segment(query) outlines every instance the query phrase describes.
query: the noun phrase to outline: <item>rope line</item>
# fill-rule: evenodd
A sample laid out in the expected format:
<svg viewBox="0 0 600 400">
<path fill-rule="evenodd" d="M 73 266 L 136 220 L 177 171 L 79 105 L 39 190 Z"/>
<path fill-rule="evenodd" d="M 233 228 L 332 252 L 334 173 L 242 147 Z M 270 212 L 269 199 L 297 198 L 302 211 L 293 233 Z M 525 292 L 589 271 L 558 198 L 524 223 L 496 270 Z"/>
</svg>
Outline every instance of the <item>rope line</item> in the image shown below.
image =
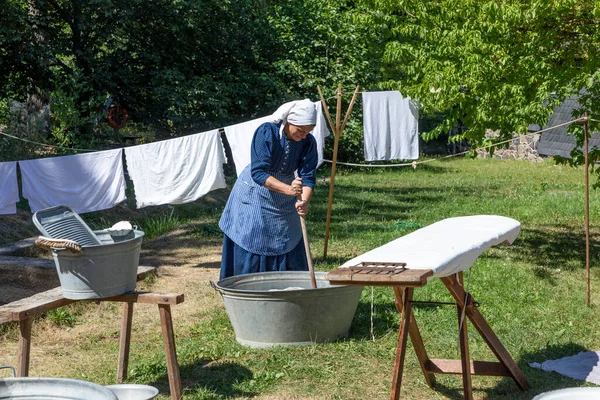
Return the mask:
<svg viewBox="0 0 600 400">
<path fill-rule="evenodd" d="M 411 166 L 415 168 L 419 165 L 438 160 L 459 156 L 472 152 L 474 150 L 469 150 L 437 158 L 420 161 L 413 161 L 409 163 L 394 164 L 378 165 L 361 164 L 351 163 L 336 162 L 336 164 L 349 166 L 366 167 L 370 168 L 377 167 L 390 167 Z M 560 127 L 579 122 L 584 122 L 586 118 L 580 118 L 537 131 L 522 135 L 497 143 L 486 146 L 475 148 L 474 151 L 486 149 L 508 143 L 520 138 L 540 133 Z M 323 159 L 324 162 L 332 163 L 332 160 Z"/>
<path fill-rule="evenodd" d="M 418 165 L 442 159 L 463 155 L 473 151 L 471 150 L 462 152 L 437 158 L 420 161 L 413 161 L 409 163 L 378 165 L 361 164 L 338 162 L 336 164 L 348 166 L 367 167 L 371 168 L 380 167 L 391 167 L 412 166 L 414 169 Z M 486 146 L 476 148 L 475 151 L 494 147 L 528 136 L 541 133 L 553 129 L 574 123 L 587 121 L 585 117 L 574 120 L 523 135 L 518 136 L 501 142 Z M 0 135 L 25 142 L 42 146 L 72 151 L 87 152 L 95 152 L 100 150 L 73 148 L 49 144 L 29 140 L 5 133 L 0 130 Z M 596 122 L 600 122 L 600 120 L 593 119 L 588 117 L 588 120 Z M 331 160 L 323 159 L 324 162 L 332 163 Z"/>
<path fill-rule="evenodd" d="M 3 135 L 14 139 L 23 141 L 29 143 L 35 144 L 41 146 L 49 147 L 74 151 L 93 152 L 100 151 L 98 150 L 71 148 L 43 143 L 39 142 L 33 141 L 15 136 L 2 132 L 0 132 L 0 135 Z"/>
</svg>

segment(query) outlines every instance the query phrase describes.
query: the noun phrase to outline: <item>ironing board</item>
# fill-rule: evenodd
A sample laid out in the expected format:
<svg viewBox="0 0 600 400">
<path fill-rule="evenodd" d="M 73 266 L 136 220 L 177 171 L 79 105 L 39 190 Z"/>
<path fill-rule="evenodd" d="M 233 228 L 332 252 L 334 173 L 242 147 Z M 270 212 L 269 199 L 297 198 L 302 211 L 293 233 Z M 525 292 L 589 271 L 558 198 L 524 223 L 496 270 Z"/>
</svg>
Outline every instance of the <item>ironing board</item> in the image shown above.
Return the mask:
<svg viewBox="0 0 600 400">
<path fill-rule="evenodd" d="M 354 258 L 328 274 L 327 278 L 331 284 L 374 286 L 390 286 L 394 289 L 396 306 L 401 315 L 390 400 L 399 400 L 407 340 L 410 337 L 427 384 L 432 388 L 435 383 L 435 374 L 463 374 L 464 399 L 473 399 L 471 375 L 510 376 L 522 390 L 527 390 L 529 385 L 521 370 L 476 307 L 474 299 L 463 287 L 462 271 L 470 268 L 479 255 L 489 247 L 502 243 L 513 243 L 520 230 L 520 222 L 510 218 L 492 215 L 478 215 L 444 219 Z M 414 289 L 426 285 L 428 281 L 436 277 L 440 278 L 454 299 L 458 312 L 461 360 L 433 359 L 428 356 L 416 321 L 412 314 L 412 301 Z M 471 361 L 469 354 L 467 324 L 463 317 L 468 318 L 500 362 Z"/>
</svg>

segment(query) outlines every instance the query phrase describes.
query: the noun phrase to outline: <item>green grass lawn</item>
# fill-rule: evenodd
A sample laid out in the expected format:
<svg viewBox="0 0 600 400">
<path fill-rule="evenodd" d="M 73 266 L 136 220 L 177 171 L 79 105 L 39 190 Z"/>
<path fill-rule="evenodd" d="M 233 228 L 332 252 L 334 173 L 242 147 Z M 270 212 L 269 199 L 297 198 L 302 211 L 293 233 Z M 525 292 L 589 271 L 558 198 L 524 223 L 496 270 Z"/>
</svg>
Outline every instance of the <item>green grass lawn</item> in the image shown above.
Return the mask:
<svg viewBox="0 0 600 400">
<path fill-rule="evenodd" d="M 585 258 L 583 170 L 547 163 L 537 164 L 518 161 L 453 159 L 425 164 L 416 169 L 338 169 L 336 182 L 328 257 L 322 258 L 328 183 L 317 185 L 308 220 L 309 236 L 317 270 L 331 270 L 346 260 L 441 219 L 455 216 L 485 214 L 505 215 L 522 222 L 522 233 L 512 246 L 502 245 L 485 252 L 465 276 L 484 316 L 522 369 L 533 389 L 523 394 L 510 378 L 473 377 L 475 398 L 504 399 L 530 399 L 539 392 L 586 384 L 556 374 L 531 368 L 527 364 L 600 348 L 598 301 L 598 269 L 592 269 L 592 307 L 585 306 Z M 196 379 L 199 385 L 185 396 L 191 399 L 217 399 L 251 397 L 258 394 L 291 395 L 328 399 L 385 399 L 389 396 L 399 317 L 393 305 L 393 292 L 389 288 L 365 288 L 348 340 L 310 347 L 258 350 L 245 348 L 237 344 L 224 309 L 214 310 L 194 332 L 179 343 L 183 379 Z M 455 307 L 416 306 L 415 312 L 430 358 L 459 358 Z M 437 391 L 427 388 L 409 343 L 401 398 L 412 399 L 461 398 L 461 377 L 438 375 Z M 450 296 L 439 280 L 415 291 L 416 300 L 450 301 Z M 600 231 L 597 226 L 600 204 L 597 193 L 592 191 L 590 202 L 592 242 L 592 266 L 598 266 L 599 257 L 594 244 Z M 495 360 L 486 345 L 471 326 L 469 344 L 473 360 Z M 371 295 L 374 303 L 373 326 L 375 340 L 371 340 Z M 201 370 L 199 363 L 218 361 L 214 367 Z"/>
<path fill-rule="evenodd" d="M 536 164 L 522 161 L 449 159 L 421 165 L 417 168 L 338 169 L 334 199 L 328 258 L 322 258 L 328 190 L 328 183 L 318 183 L 307 223 L 316 270 L 330 271 L 351 258 L 443 218 L 466 215 L 493 214 L 511 217 L 521 222 L 522 230 L 514 244 L 497 246 L 485 252 L 465 274 L 471 293 L 480 304 L 479 309 L 523 371 L 533 389 L 522 393 L 510 378 L 472 377 L 476 399 L 529 399 L 546 390 L 588 385 L 553 373 L 531 368 L 527 364 L 574 354 L 580 351 L 600 349 L 598 250 L 600 200 L 593 190 L 590 195 L 592 290 L 592 306 L 585 306 L 585 251 L 583 170 L 546 163 Z M 238 344 L 224 308 L 220 307 L 198 316 L 198 324 L 186 332 L 177 332 L 177 350 L 186 399 L 239 399 L 244 398 L 389 399 L 399 319 L 391 289 L 366 287 L 347 340 L 312 346 L 263 349 L 249 349 Z M 414 310 L 429 356 L 433 358 L 459 358 L 456 307 L 415 305 Z M 401 399 L 462 399 L 461 376 L 439 375 L 435 391 L 427 387 L 409 342 Z M 132 352 L 130 381 L 166 384 L 166 367 L 161 347 Z M 450 301 L 450 295 L 438 279 L 415 291 L 415 300 Z M 485 344 L 469 324 L 469 346 L 473 360 L 496 360 Z M 204 223 L 217 224 L 219 212 L 202 216 Z M 328 170 L 323 170 L 320 177 L 328 177 Z M 97 343 L 99 352 L 107 343 Z"/>
</svg>

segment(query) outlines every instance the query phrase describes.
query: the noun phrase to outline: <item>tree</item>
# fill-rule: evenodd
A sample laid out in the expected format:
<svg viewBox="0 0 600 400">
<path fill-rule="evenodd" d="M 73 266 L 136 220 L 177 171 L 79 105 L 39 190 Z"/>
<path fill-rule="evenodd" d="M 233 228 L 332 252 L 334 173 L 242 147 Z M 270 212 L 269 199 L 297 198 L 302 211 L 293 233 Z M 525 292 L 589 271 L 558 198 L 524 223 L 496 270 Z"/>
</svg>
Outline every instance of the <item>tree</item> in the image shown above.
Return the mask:
<svg viewBox="0 0 600 400">
<path fill-rule="evenodd" d="M 456 135 L 457 140 L 466 138 L 476 142 L 483 140 L 486 129 L 499 130 L 499 140 L 509 139 L 514 132 L 525 133 L 529 124 L 534 123 L 544 126 L 553 108 L 565 99 L 585 88 L 587 92 L 582 101 L 582 109 L 596 115 L 600 114 L 600 89 L 598 82 L 600 75 L 600 4 L 593 0 L 521 0 L 506 2 L 491 0 L 442 0 L 434 2 L 415 0 L 366 0 L 367 4 L 381 12 L 382 18 L 389 28 L 390 37 L 384 57 L 387 65 L 381 87 L 395 88 L 420 100 L 424 113 L 447 112 L 444 123 L 424 135 L 427 139 L 449 130 L 460 122 L 468 128 L 463 135 Z"/>
</svg>

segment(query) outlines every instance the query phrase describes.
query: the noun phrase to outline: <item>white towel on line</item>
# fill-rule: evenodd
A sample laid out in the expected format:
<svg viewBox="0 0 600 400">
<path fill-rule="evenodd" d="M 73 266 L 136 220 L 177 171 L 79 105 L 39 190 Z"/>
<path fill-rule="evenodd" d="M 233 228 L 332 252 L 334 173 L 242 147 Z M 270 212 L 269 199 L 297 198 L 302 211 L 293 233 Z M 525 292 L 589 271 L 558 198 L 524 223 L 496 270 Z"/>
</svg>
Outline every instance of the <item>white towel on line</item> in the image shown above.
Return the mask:
<svg viewBox="0 0 600 400">
<path fill-rule="evenodd" d="M 350 267 L 364 261 L 369 262 L 405 262 L 408 269 L 431 269 L 434 273 L 433 277 L 445 277 L 466 269 L 470 268 L 481 253 L 490 247 L 502 243 L 512 243 L 516 238 L 520 230 L 520 222 L 507 217 L 492 215 L 478 215 L 451 218 L 445 219 L 415 231 L 343 263 L 342 267 Z"/>
<path fill-rule="evenodd" d="M 0 215 L 5 214 L 16 214 L 16 204 L 19 200 L 19 195 L 16 166 L 17 162 L 0 162 Z"/>
<path fill-rule="evenodd" d="M 243 170 L 251 161 L 251 157 L 250 153 L 252 139 L 257 128 L 262 124 L 266 122 L 277 122 L 281 120 L 283 114 L 289 111 L 289 109 L 280 107 L 276 112 L 271 115 L 249 121 L 239 124 L 226 127 L 224 129 L 227 140 L 231 149 L 238 177 Z M 323 156 L 324 140 L 330 133 L 327 127 L 327 123 L 322 112 L 321 102 L 314 102 L 317 112 L 317 123 L 311 134 L 316 138 L 318 157 L 318 165 L 321 165 L 323 161 Z M 288 108 L 292 106 L 292 102 L 288 103 Z"/>
<path fill-rule="evenodd" d="M 125 152 L 128 172 L 133 182 L 137 208 L 142 208 L 148 206 L 166 204 L 182 204 L 194 201 L 213 190 L 226 187 L 223 166 L 225 162 L 225 155 L 218 130 L 205 132 L 173 139 L 125 148 Z"/>
<path fill-rule="evenodd" d="M 122 157 L 122 149 L 116 149 L 90 153 L 32 160 L 19 161 L 22 177 L 22 184 L 23 196 L 28 199 L 31 210 L 35 212 L 42 209 L 59 205 L 67 206 L 77 213 L 82 213 L 102 210 L 111 208 L 126 199 Z"/>
<path fill-rule="evenodd" d="M 529 365 L 534 368 L 538 368 L 547 371 L 553 371 L 571 378 L 586 381 L 600 385 L 600 351 L 589 351 L 587 352 L 581 352 L 575 355 L 569 356 L 554 360 L 549 360 L 542 363 L 530 363 Z"/>
<path fill-rule="evenodd" d="M 400 159 L 411 160 L 418 159 L 419 155 L 418 128 L 418 109 L 409 97 L 405 98 L 397 91 L 385 91 L 381 92 L 363 92 L 362 96 L 363 102 L 364 148 L 365 161 L 390 160 Z"/>
<path fill-rule="evenodd" d="M 326 119 L 324 115 L 323 109 L 320 101 L 314 103 L 317 110 L 317 122 L 314 129 L 311 133 L 315 138 L 317 144 L 318 160 L 317 169 L 323 162 L 323 151 L 325 144 L 325 138 L 331 134 L 327 127 L 327 123 Z"/>
</svg>

